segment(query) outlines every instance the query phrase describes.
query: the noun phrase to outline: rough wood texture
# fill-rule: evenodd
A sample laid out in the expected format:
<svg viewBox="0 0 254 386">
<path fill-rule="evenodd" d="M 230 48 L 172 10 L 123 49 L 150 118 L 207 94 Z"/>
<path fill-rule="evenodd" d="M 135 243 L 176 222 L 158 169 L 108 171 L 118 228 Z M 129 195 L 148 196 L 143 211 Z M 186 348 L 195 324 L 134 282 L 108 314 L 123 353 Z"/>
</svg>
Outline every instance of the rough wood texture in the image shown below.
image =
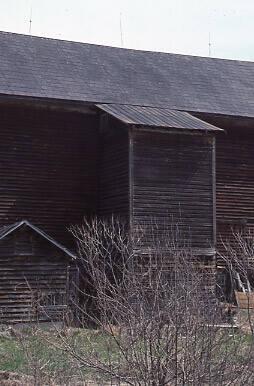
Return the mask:
<svg viewBox="0 0 254 386">
<path fill-rule="evenodd" d="M 6 107 L 0 106 L 1 123 L 0 144 L 0 226 L 9 224 L 25 219 L 44 230 L 51 236 L 65 245 L 70 245 L 71 238 L 66 229 L 70 224 L 80 223 L 84 216 L 95 212 L 96 208 L 97 176 L 97 133 L 98 125 L 96 116 L 92 116 L 81 114 L 20 107 Z"/>
<path fill-rule="evenodd" d="M 227 242 L 234 243 L 233 232 L 240 232 L 247 236 L 250 231 L 254 232 L 254 163 L 253 150 L 254 136 L 251 130 L 244 128 L 241 131 L 232 129 L 228 131 L 226 135 L 218 136 L 217 141 L 217 234 L 217 246 L 223 254 L 223 248 L 222 241 Z M 218 264 L 223 266 L 224 262 L 218 256 Z"/>
<path fill-rule="evenodd" d="M 161 248 L 160 253 L 164 254 L 163 258 L 166 272 L 172 273 L 174 269 L 172 265 L 174 259 L 168 238 L 172 238 L 175 248 L 184 246 L 190 248 L 192 256 L 189 256 L 202 272 L 204 279 L 203 291 L 214 299 L 215 288 L 214 211 L 214 194 L 213 157 L 214 141 L 212 137 L 204 135 L 173 134 L 169 132 L 163 132 L 139 131 L 134 129 L 132 136 L 132 157 L 133 161 L 131 194 L 132 198 L 132 230 L 142 227 L 142 235 L 139 249 L 136 254 L 144 262 L 152 253 L 157 254 L 156 248 L 169 244 L 165 251 Z"/>
<path fill-rule="evenodd" d="M 69 270 L 70 260 L 67 255 L 31 230 L 22 228 L 7 236 L 0 243 L 0 323 L 10 323 L 55 320 L 62 319 L 69 306 Z"/>
<path fill-rule="evenodd" d="M 237 291 L 235 291 L 235 294 L 237 305 L 240 309 L 244 309 L 248 310 L 250 309 L 254 309 L 254 294 L 252 293 L 245 293 Z"/>
<path fill-rule="evenodd" d="M 176 226 L 181 238 L 180 242 L 186 242 L 194 248 L 205 249 L 214 247 L 213 236 L 213 191 L 212 158 L 213 141 L 209 136 L 175 135 L 169 133 L 143 132 L 136 130 L 133 135 L 133 214 L 133 226 L 141 224 L 146 226 L 149 233 L 149 223 L 154 222 L 157 228 L 158 236 L 163 238 L 163 230 L 170 230 L 172 226 Z M 152 236 L 146 238 L 148 246 L 153 244 Z"/>
<path fill-rule="evenodd" d="M 128 159 L 129 155 L 128 142 L 128 133 L 127 128 L 117 121 L 106 116 L 103 117 L 101 128 L 102 126 L 100 141 L 99 176 L 98 214 L 104 218 L 112 216 L 120 217 L 127 221 L 129 213 L 129 182 Z"/>
</svg>

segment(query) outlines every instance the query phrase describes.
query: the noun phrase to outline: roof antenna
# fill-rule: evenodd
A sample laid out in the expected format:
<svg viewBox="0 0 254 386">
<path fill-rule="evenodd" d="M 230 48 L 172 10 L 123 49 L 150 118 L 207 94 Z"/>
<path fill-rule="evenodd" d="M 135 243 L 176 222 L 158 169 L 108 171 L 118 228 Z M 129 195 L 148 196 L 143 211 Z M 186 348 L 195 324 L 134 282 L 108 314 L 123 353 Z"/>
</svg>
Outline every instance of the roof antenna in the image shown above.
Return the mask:
<svg viewBox="0 0 254 386">
<path fill-rule="evenodd" d="M 212 48 L 211 39 L 211 34 L 209 31 L 209 44 L 208 42 L 209 50 L 209 57 L 211 57 L 211 46 Z"/>
<path fill-rule="evenodd" d="M 29 33 L 31 36 L 32 22 L 32 7 L 31 5 L 30 12 L 29 27 Z"/>
<path fill-rule="evenodd" d="M 122 14 L 120 11 L 120 29 L 121 43 L 121 47 L 125 46 L 124 45 L 123 35 L 122 20 Z"/>
</svg>

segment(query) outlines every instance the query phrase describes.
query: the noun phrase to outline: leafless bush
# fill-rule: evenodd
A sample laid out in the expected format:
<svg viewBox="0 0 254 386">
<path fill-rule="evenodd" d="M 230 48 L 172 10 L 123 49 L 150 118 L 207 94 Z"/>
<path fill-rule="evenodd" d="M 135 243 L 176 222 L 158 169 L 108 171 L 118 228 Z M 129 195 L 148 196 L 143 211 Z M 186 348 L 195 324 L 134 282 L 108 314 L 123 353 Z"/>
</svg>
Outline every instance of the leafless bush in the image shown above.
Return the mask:
<svg viewBox="0 0 254 386">
<path fill-rule="evenodd" d="M 238 284 L 241 288 L 241 285 L 245 285 L 250 292 L 251 289 L 248 282 L 253 282 L 254 276 L 254 237 L 253 233 L 249 232 L 246 235 L 239 231 L 235 232 L 232 230 L 231 240 L 222 240 L 222 249 L 220 252 L 220 256 L 224 262 L 225 267 L 232 277 L 231 280 L 238 280 L 239 282 Z M 240 276 L 240 281 L 238 275 Z"/>
<path fill-rule="evenodd" d="M 254 306 L 254 236 L 251 231 L 247 232 L 233 231 L 229 240 L 223 241 L 221 250 L 219 254 L 224 264 L 224 274 L 226 274 L 229 279 L 228 287 L 228 298 L 231 303 L 235 303 L 238 307 L 242 309 L 241 313 L 246 315 L 247 319 L 247 327 L 251 332 L 252 336 L 254 333 L 254 323 L 253 325 Z"/>
<path fill-rule="evenodd" d="M 116 384 L 126 383 L 132 385 L 249 385 L 254 383 L 253 366 L 253 349 L 252 340 L 230 327 L 222 328 L 223 319 L 221 306 L 214 295 L 215 283 L 215 267 L 212 259 L 194 254 L 188 243 L 180 243 L 180 236 L 176 228 L 164 231 L 162 239 L 155 224 L 137 229 L 134 235 L 130 238 L 123 223 L 112 218 L 109 222 L 95 219 L 91 222 L 86 222 L 80 227 L 73 227 L 72 232 L 77 241 L 82 277 L 80 295 L 82 301 L 75 305 L 82 325 L 96 327 L 104 345 L 98 347 L 93 338 L 89 337 L 84 342 L 85 347 L 62 335 L 58 348 L 65 351 L 79 362 L 81 367 L 92 369 Z M 152 233 L 153 241 L 152 248 L 147 241 L 149 231 L 149 241 Z"/>
<path fill-rule="evenodd" d="M 27 333 L 14 330 L 14 337 L 22 351 L 25 358 L 25 373 L 30 375 L 35 384 L 89 384 L 89 380 L 97 384 L 124 384 L 145 386 L 180 385 L 250 385 L 254 384 L 253 363 L 253 334 L 251 301 L 247 302 L 247 321 L 249 328 L 247 334 L 241 330 L 235 330 L 232 319 L 225 320 L 225 309 L 215 296 L 215 279 L 216 269 L 213 257 L 205 256 L 193 248 L 187 240 L 183 238 L 177 225 L 161 230 L 153 219 L 143 226 L 139 226 L 130 236 L 124 223 L 113 218 L 107 221 L 95 219 L 78 227 L 73 227 L 72 232 L 77 242 L 81 280 L 76 289 L 79 293 L 79 302 L 74 291 L 72 310 L 81 328 L 74 329 L 54 323 L 46 331 L 37 325 Z M 223 256 L 225 267 L 234 279 L 239 275 L 249 297 L 253 287 L 252 279 L 254 242 L 252 238 L 236 234 L 234 243 L 225 243 Z"/>
</svg>

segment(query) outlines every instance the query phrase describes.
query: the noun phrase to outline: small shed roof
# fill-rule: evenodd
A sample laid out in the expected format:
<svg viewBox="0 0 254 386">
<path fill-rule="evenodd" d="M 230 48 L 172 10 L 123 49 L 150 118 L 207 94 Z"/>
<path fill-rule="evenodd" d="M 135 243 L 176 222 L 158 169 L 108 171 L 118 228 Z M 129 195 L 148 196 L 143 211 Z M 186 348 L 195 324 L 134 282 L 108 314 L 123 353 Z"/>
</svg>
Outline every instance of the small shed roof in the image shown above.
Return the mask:
<svg viewBox="0 0 254 386">
<path fill-rule="evenodd" d="M 23 221 L 16 222 L 16 223 L 1 227 L 0 230 L 0 240 L 4 239 L 7 236 L 17 230 L 23 227 L 27 227 L 31 229 L 44 238 L 49 242 L 55 246 L 57 248 L 61 250 L 67 255 L 72 258 L 76 258 L 76 255 L 74 254 L 62 245 L 56 241 L 43 231 L 37 227 L 26 220 L 21 220 Z"/>
<path fill-rule="evenodd" d="M 186 112 L 168 109 L 157 108 L 136 106 L 112 104 L 98 104 L 97 107 L 118 119 L 124 123 L 139 126 L 170 128 L 193 130 L 212 131 L 223 131 L 223 130 L 199 119 Z"/>
</svg>

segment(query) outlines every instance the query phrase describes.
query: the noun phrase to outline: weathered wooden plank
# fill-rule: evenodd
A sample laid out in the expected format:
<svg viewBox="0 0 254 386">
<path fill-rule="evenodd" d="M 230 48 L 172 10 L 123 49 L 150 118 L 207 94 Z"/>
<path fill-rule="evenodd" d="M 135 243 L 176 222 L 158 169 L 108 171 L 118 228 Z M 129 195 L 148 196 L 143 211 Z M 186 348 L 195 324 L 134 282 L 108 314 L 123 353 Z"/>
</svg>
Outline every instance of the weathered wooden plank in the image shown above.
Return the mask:
<svg viewBox="0 0 254 386">
<path fill-rule="evenodd" d="M 237 130 L 230 126 L 227 131 L 227 135 L 220 135 L 217 139 L 217 148 L 216 153 L 217 173 L 217 240 L 218 248 L 221 254 L 225 253 L 223 242 L 228 243 L 235 244 L 235 239 L 233 233 L 242 233 L 247 235 L 249 231 L 254 231 L 254 164 L 253 149 L 254 137 L 252 128 L 242 128 Z M 218 266 L 225 266 L 225 261 L 218 256 Z"/>
<path fill-rule="evenodd" d="M 98 214 L 102 217 L 109 217 L 113 215 L 116 217 L 126 218 L 127 220 L 129 213 L 129 197 L 128 193 L 129 189 L 128 160 L 128 132 L 126 127 L 114 119 L 103 116 L 101 124 L 100 153 L 99 166 L 99 186 L 98 209 Z"/>
<path fill-rule="evenodd" d="M 214 199 L 213 150 L 214 146 L 213 139 L 208 136 L 199 136 L 175 135 L 170 133 L 140 132 L 136 129 L 133 134 L 133 195 L 133 226 L 141 226 L 145 227 L 144 245 L 148 245 L 153 243 L 154 228 L 149 233 L 149 227 L 156 226 L 157 237 L 163 238 L 163 232 L 171 230 L 174 223 L 186 241 L 188 238 L 192 246 L 206 249 L 214 245 L 214 213 L 213 209 Z"/>
<path fill-rule="evenodd" d="M 46 109 L 37 110 L 31 107 L 0 106 L 0 113 L 1 118 L 0 149 L 1 160 L 0 169 L 1 186 L 0 195 L 0 225 L 8 225 L 24 218 L 30 221 L 64 244 L 72 243 L 72 238 L 67 229 L 69 225 L 81 222 L 84 215 L 95 212 L 97 201 L 96 197 L 97 185 L 97 165 L 98 119 L 96 115 L 90 116 L 84 114 L 53 111 Z"/>
</svg>

